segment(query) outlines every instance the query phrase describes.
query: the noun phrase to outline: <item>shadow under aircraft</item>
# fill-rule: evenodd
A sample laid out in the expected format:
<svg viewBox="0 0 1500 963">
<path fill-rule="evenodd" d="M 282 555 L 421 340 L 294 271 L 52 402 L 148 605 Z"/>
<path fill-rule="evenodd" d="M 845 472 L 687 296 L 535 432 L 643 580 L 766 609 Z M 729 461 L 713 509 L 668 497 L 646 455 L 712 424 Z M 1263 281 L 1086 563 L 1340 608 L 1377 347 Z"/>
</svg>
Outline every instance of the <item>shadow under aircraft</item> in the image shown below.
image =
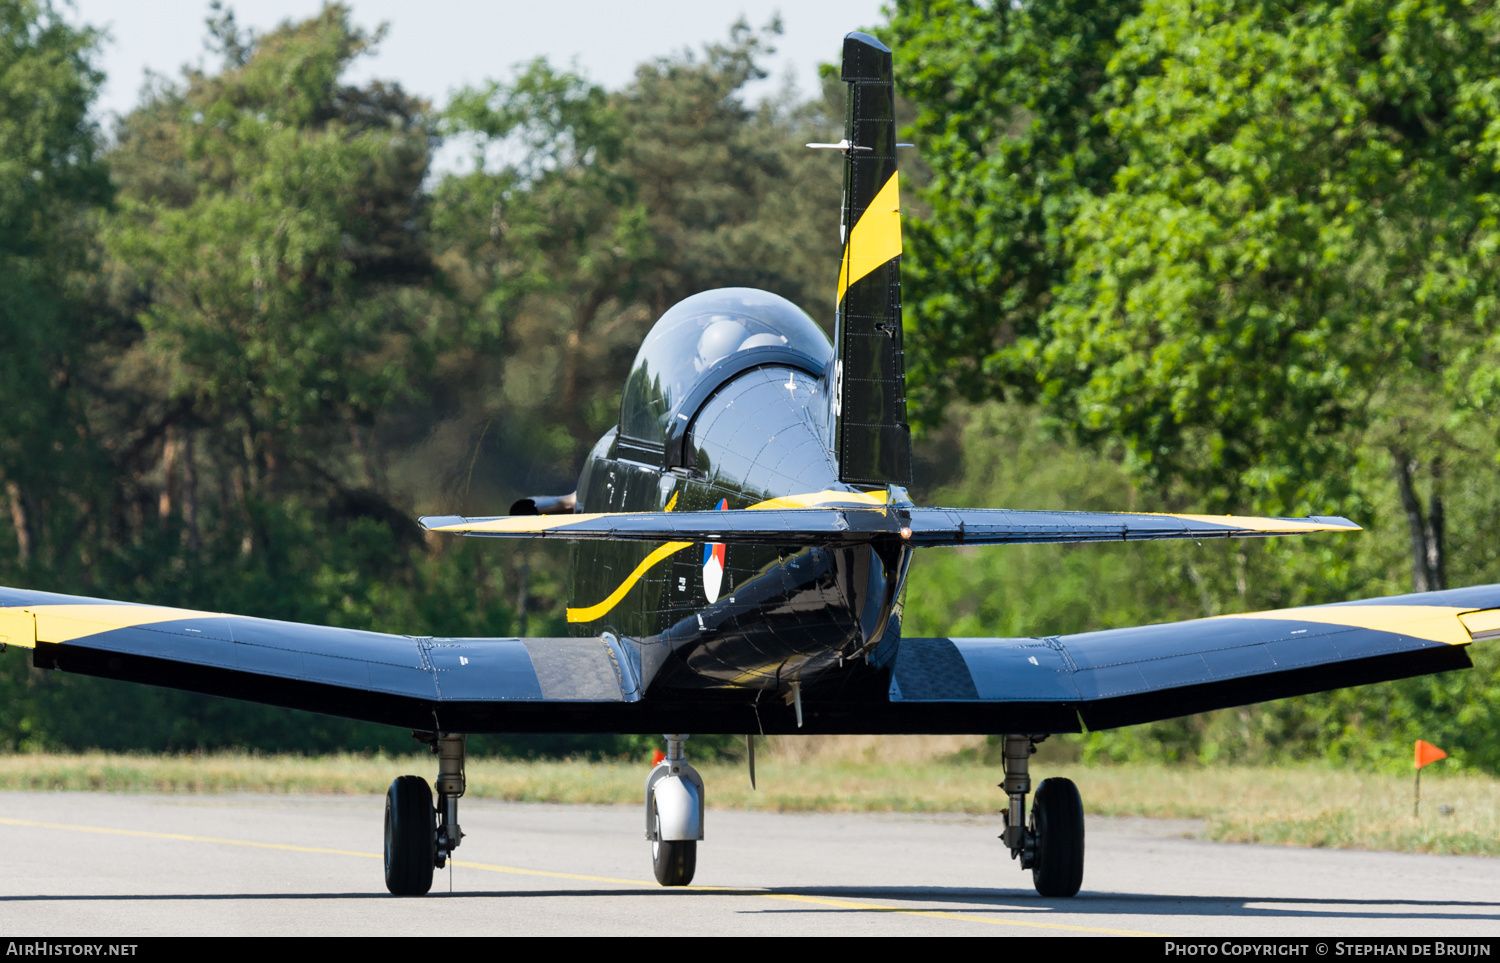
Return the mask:
<svg viewBox="0 0 1500 963">
<path fill-rule="evenodd" d="M 844 39 L 842 73 L 848 94 L 845 138 L 827 148 L 844 159 L 842 248 L 833 343 L 801 308 L 774 294 L 742 287 L 701 292 L 669 308 L 645 337 L 624 387 L 619 422 L 592 448 L 574 494 L 523 499 L 505 517 L 424 517 L 428 530 L 478 537 L 571 540 L 574 544 L 569 638 L 431 638 L 387 634 L 0 588 L 0 637 L 31 650 L 38 667 L 166 686 L 411 728 L 437 755 L 437 782 L 403 774 L 389 787 L 385 821 L 385 880 L 392 894 L 423 895 L 464 837 L 458 822 L 467 733 L 666 733 L 667 752 L 645 783 L 644 825 L 658 881 L 672 887 L 691 881 L 704 828 L 705 786 L 683 752 L 689 733 L 1004 733 L 1004 843 L 1044 896 L 1078 893 L 1084 872 L 1084 810 L 1074 783 L 1057 777 L 1032 788 L 1028 759 L 1048 735 L 1136 724 L 1229 706 L 1469 666 L 1468 644 L 1500 634 L 1500 586 L 1494 585 L 1063 636 L 1031 638 L 913 638 L 902 633 L 902 592 L 913 556 L 926 547 L 1273 536 L 1357 530 L 1347 519 L 929 508 L 912 503 L 900 295 L 901 221 L 891 52 L 873 37 L 853 32 Z"/>
</svg>

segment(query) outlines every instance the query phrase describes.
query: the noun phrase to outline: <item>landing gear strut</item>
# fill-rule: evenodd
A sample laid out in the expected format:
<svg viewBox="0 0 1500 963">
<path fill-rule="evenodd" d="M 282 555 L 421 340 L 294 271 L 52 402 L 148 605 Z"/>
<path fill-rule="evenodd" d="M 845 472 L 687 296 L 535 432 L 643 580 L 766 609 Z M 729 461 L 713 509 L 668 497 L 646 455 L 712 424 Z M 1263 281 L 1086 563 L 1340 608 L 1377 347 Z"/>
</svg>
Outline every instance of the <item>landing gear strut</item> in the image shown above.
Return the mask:
<svg viewBox="0 0 1500 963">
<path fill-rule="evenodd" d="M 651 841 L 654 873 L 659 883 L 665 886 L 686 886 L 692 881 L 696 867 L 696 842 L 703 838 L 704 784 L 698 773 L 685 760 L 683 744 L 690 737 L 685 734 L 666 734 L 666 756 L 650 773 L 645 786 L 646 836 Z"/>
<path fill-rule="evenodd" d="M 1029 757 L 1036 752 L 1035 743 L 1045 736 L 1005 735 L 1003 744 L 1004 780 L 1002 787 L 1009 797 L 1009 807 L 1002 811 L 1006 824 L 1002 838 L 1014 859 L 1019 859 L 1023 870 L 1031 869 L 1036 892 L 1045 897 L 1071 897 L 1079 891 L 1083 876 L 1084 854 L 1084 825 L 1081 798 L 1074 783 L 1066 778 L 1048 778 L 1037 787 L 1035 802 L 1029 823 L 1026 819 L 1026 795 L 1030 790 Z"/>
<path fill-rule="evenodd" d="M 391 894 L 404 896 L 423 895 L 430 891 L 434 869 L 444 867 L 464 835 L 457 821 L 457 802 L 466 789 L 464 768 L 466 741 L 465 735 L 414 731 L 414 737 L 429 744 L 434 754 L 438 756 L 437 804 L 434 808 L 432 791 L 424 778 L 412 775 L 399 776 L 388 789 L 386 808 L 384 860 L 386 884 Z"/>
<path fill-rule="evenodd" d="M 438 734 L 432 744 L 432 751 L 438 756 L 439 772 L 436 788 L 438 798 L 434 864 L 436 868 L 443 868 L 455 849 L 459 846 L 464 835 L 457 821 L 458 800 L 466 790 L 465 765 L 466 735 Z"/>
</svg>

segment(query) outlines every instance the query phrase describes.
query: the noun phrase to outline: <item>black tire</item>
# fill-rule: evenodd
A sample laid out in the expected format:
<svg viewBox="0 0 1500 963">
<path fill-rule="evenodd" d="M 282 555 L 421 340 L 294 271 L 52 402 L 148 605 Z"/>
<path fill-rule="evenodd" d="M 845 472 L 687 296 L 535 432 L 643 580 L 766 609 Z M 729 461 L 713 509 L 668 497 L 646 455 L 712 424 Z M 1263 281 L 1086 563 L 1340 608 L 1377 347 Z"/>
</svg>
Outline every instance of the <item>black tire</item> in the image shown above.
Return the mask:
<svg viewBox="0 0 1500 963">
<path fill-rule="evenodd" d="M 388 791 L 386 803 L 384 861 L 386 886 L 392 894 L 400 896 L 415 896 L 428 894 L 432 884 L 436 851 L 436 815 L 429 786 L 425 779 L 411 775 L 404 775 L 394 780 Z"/>
<path fill-rule="evenodd" d="M 652 842 L 652 854 L 654 874 L 658 882 L 664 886 L 685 886 L 691 883 L 696 867 L 696 840 L 665 841 L 659 839 Z M 658 820 L 658 836 L 660 835 Z"/>
<path fill-rule="evenodd" d="M 1039 894 L 1046 897 L 1071 897 L 1077 894 L 1082 885 L 1084 864 L 1084 819 L 1081 797 L 1074 783 L 1067 778 L 1052 778 L 1042 781 L 1035 794 L 1032 818 L 1035 835 L 1035 855 L 1032 867 L 1034 886 Z"/>
</svg>

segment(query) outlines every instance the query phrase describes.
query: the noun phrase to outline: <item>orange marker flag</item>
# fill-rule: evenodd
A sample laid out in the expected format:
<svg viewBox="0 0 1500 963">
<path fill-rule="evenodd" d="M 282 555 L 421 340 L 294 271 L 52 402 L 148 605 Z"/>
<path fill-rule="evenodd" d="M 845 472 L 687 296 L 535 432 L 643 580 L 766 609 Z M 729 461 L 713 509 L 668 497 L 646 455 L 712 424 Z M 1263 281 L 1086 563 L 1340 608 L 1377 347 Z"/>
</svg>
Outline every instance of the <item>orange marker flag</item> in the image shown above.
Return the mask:
<svg viewBox="0 0 1500 963">
<path fill-rule="evenodd" d="M 1419 770 L 1429 764 L 1447 758 L 1447 753 L 1438 747 L 1420 739 L 1415 742 L 1414 760 L 1415 767 Z"/>
</svg>

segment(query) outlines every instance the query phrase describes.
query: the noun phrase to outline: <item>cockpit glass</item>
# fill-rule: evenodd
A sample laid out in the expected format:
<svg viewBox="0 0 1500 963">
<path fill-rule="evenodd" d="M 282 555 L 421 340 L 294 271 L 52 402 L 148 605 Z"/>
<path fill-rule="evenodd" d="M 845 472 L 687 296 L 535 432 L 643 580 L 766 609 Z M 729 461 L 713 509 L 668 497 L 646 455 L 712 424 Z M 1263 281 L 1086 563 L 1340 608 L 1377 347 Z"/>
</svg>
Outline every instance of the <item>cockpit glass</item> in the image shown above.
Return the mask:
<svg viewBox="0 0 1500 963">
<path fill-rule="evenodd" d="M 668 420 L 705 370 L 733 353 L 765 346 L 784 346 L 805 355 L 821 370 L 833 356 L 833 349 L 826 335 L 806 313 L 779 295 L 751 288 L 722 288 L 700 293 L 681 301 L 661 316 L 643 341 L 623 390 L 620 426 L 621 435 L 657 446 L 664 442 Z"/>
</svg>

